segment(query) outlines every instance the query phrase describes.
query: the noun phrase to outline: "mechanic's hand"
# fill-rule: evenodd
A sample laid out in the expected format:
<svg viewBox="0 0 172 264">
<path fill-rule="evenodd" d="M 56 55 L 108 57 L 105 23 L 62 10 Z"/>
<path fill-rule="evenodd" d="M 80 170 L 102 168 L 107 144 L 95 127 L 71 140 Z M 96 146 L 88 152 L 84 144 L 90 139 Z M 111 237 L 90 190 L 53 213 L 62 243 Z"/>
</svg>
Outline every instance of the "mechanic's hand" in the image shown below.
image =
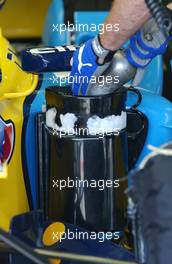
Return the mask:
<svg viewBox="0 0 172 264">
<path fill-rule="evenodd" d="M 112 52 L 103 48 L 100 43 L 99 36 L 98 36 L 92 40 L 88 41 L 84 44 L 75 52 L 72 61 L 73 59 L 72 69 L 69 80 L 70 80 L 70 85 L 72 89 L 74 97 L 75 96 L 82 95 L 82 96 L 86 96 L 92 85 L 94 85 L 95 85 L 95 81 L 98 77 L 103 75 L 103 74 L 110 64 L 110 62 L 112 59 L 114 52 Z M 94 80 L 94 84 L 93 83 L 93 78 Z"/>
<path fill-rule="evenodd" d="M 152 60 L 152 59 L 158 55 L 160 55 L 164 54 L 167 48 L 168 44 L 171 39 L 166 39 L 153 18 L 150 18 L 145 24 L 142 29 L 135 34 L 130 40 L 130 45 L 128 49 L 126 50 L 126 54 L 127 58 L 132 65 L 138 68 L 145 68 Z"/>
</svg>

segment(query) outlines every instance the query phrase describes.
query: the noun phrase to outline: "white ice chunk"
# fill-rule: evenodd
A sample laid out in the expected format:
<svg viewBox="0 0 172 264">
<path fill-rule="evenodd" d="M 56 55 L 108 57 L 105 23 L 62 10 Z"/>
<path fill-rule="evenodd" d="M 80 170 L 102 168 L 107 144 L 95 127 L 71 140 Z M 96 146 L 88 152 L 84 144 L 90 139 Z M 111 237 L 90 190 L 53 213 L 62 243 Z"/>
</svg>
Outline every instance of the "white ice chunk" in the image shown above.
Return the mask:
<svg viewBox="0 0 172 264">
<path fill-rule="evenodd" d="M 87 124 L 88 134 L 92 135 L 103 134 L 111 133 L 120 131 L 125 128 L 126 128 L 127 124 L 127 113 L 122 111 L 121 115 L 116 116 L 114 115 L 108 116 L 104 118 L 100 118 L 99 116 L 93 116 L 88 119 Z M 58 126 L 55 122 L 57 112 L 58 111 L 54 108 L 47 110 L 46 117 L 46 125 L 51 128 L 58 131 L 62 131 L 66 133 L 67 134 L 71 134 L 71 131 L 74 135 L 75 133 L 75 124 L 77 120 L 77 117 L 72 113 L 62 114 L 60 115 L 61 127 Z"/>
<path fill-rule="evenodd" d="M 75 122 L 77 121 L 77 117 L 72 113 L 68 113 L 63 115 L 63 114 L 60 115 L 61 127 L 58 126 L 55 121 L 57 113 L 57 112 L 56 108 L 50 108 L 46 113 L 46 124 L 48 127 L 58 131 L 63 131 L 67 134 L 71 133 L 73 131 L 74 134 L 75 132 Z"/>
<path fill-rule="evenodd" d="M 121 115 L 116 116 L 114 115 L 108 116 L 104 118 L 101 118 L 97 116 L 94 116 L 88 119 L 87 123 L 87 127 L 89 131 L 89 134 L 99 134 L 104 133 L 102 134 L 109 133 L 120 131 L 125 128 L 126 128 L 127 124 L 127 116 L 126 112 L 122 112 Z"/>
<path fill-rule="evenodd" d="M 55 130 L 58 130 L 59 128 L 55 121 L 57 112 L 56 108 L 53 108 L 49 109 L 46 113 L 46 125 L 51 128 Z"/>
<path fill-rule="evenodd" d="M 75 126 L 75 122 L 77 121 L 77 117 L 72 113 L 68 113 L 64 115 L 62 114 L 61 113 L 60 118 L 62 126 L 61 125 L 60 130 L 65 131 L 65 132 L 70 133 L 71 130 L 74 130 Z"/>
</svg>

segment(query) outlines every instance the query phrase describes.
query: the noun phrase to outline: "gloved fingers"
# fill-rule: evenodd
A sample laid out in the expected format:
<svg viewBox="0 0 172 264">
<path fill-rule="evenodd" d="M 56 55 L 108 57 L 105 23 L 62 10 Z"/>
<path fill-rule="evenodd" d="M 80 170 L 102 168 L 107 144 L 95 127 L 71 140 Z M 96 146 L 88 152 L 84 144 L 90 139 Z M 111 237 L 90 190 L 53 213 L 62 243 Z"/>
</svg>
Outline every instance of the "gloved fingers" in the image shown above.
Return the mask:
<svg viewBox="0 0 172 264">
<path fill-rule="evenodd" d="M 105 77 L 105 72 L 108 68 L 110 64 L 111 63 L 105 63 L 107 64 L 98 67 L 97 69 L 89 79 L 88 80 L 88 76 L 82 76 L 81 81 L 80 92 L 82 96 L 86 96 L 88 94 L 87 91 L 89 88 L 91 83 L 95 84 L 99 84 L 99 83 L 101 79 L 101 86 L 102 84 L 102 79 L 105 80 L 104 75 Z M 106 84 L 104 80 L 103 86 L 104 85 Z M 108 72 L 107 73 L 108 75 Z"/>
<path fill-rule="evenodd" d="M 80 75 L 73 71 L 71 72 L 71 76 L 73 76 L 75 77 L 73 81 L 72 87 L 73 95 L 77 96 L 78 95 L 86 96 L 88 87 L 90 83 L 90 82 L 99 84 L 98 83 L 98 82 L 102 75 L 103 77 L 106 71 L 107 71 L 108 74 L 108 69 L 111 64 L 111 62 L 107 62 L 109 63 L 105 63 L 105 64 L 98 67 L 97 67 L 96 71 L 94 71 L 92 75 L 83 73 L 83 75 L 82 76 L 82 71 Z"/>
<path fill-rule="evenodd" d="M 98 36 L 92 40 L 90 40 L 83 44 L 75 53 L 73 57 L 73 61 L 71 74 L 70 75 L 70 79 L 74 78 L 73 79 L 72 85 L 69 86 L 72 88 L 73 95 L 77 96 L 80 95 L 84 96 L 87 94 L 88 86 L 89 88 L 94 81 L 95 86 L 100 84 L 98 82 L 101 76 L 103 77 L 104 74 L 107 70 L 111 62 L 114 52 L 110 52 L 109 50 L 104 49 L 101 45 L 99 37 Z"/>
<path fill-rule="evenodd" d="M 76 97 L 79 93 L 79 89 L 80 89 L 78 81 L 78 74 L 75 68 L 76 67 L 72 67 L 72 72 L 71 70 L 70 76 L 68 80 L 68 85 L 71 87 L 72 93 L 76 95 Z"/>
</svg>

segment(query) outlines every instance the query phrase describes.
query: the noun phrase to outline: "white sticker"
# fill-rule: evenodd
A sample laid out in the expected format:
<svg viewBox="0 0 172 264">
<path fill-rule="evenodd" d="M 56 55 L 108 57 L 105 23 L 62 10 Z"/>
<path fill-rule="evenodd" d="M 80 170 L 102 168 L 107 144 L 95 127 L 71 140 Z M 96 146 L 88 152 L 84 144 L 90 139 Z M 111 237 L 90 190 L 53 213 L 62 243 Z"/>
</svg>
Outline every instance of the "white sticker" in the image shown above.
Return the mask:
<svg viewBox="0 0 172 264">
<path fill-rule="evenodd" d="M 71 51 L 76 51 L 76 47 L 72 45 L 70 45 L 66 47 Z"/>
<path fill-rule="evenodd" d="M 67 51 L 66 50 L 64 47 L 60 46 L 57 46 L 55 47 L 58 51 L 63 52 Z"/>
<path fill-rule="evenodd" d="M 54 53 L 56 51 L 55 48 L 42 48 L 44 49 L 38 48 L 40 49 L 32 49 L 29 51 L 33 54 L 43 54 Z"/>
</svg>

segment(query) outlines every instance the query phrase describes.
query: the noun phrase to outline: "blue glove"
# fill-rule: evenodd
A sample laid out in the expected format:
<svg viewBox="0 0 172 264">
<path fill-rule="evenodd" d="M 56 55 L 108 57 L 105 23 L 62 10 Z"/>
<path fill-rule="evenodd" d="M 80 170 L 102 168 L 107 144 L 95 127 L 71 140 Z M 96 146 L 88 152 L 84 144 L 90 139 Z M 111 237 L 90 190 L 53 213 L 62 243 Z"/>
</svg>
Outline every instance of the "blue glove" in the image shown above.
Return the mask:
<svg viewBox="0 0 172 264">
<path fill-rule="evenodd" d="M 164 54 L 167 48 L 168 44 L 171 39 L 172 38 L 165 38 L 163 33 L 159 28 L 157 24 L 153 18 L 150 18 L 145 24 L 142 29 L 135 34 L 130 40 L 130 44 L 129 48 L 127 48 L 125 52 L 128 60 L 134 67 L 141 68 L 145 68 L 152 60 L 152 59 L 158 55 L 160 55 Z"/>
<path fill-rule="evenodd" d="M 103 48 L 100 43 L 99 36 L 98 36 L 92 40 L 87 41 L 87 42 L 80 47 L 74 54 L 73 59 L 72 68 L 69 80 L 70 80 L 69 84 L 70 84 L 74 96 L 86 96 L 89 92 L 89 91 L 95 84 L 95 79 L 102 75 L 109 66 L 113 56 L 114 52 L 112 52 Z"/>
</svg>

